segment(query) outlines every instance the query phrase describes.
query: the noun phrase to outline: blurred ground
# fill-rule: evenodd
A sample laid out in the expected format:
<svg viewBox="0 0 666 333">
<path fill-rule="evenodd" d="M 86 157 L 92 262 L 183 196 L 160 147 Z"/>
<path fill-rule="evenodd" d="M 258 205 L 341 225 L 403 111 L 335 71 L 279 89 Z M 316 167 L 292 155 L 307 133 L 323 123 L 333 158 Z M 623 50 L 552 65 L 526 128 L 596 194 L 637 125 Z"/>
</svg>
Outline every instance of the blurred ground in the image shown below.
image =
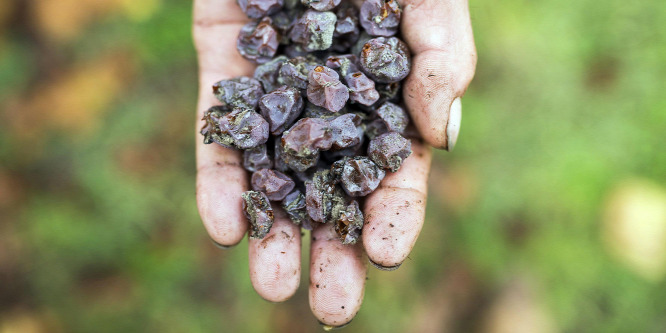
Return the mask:
<svg viewBox="0 0 666 333">
<path fill-rule="evenodd" d="M 346 332 L 666 332 L 666 154 L 666 28 L 666 5 L 659 2 L 572 0 L 559 1 L 479 0 L 470 4 L 479 55 L 478 75 L 463 100 L 463 127 L 455 153 L 437 153 L 431 179 L 429 210 L 424 230 L 409 260 L 396 272 L 370 271 L 363 308 Z M 210 244 L 195 209 L 192 125 L 196 92 L 196 64 L 190 36 L 191 2 L 171 0 L 3 0 L 0 11 L 0 332 L 312 332 L 319 326 L 309 313 L 305 284 L 289 302 L 276 305 L 261 300 L 250 286 L 245 245 L 222 252 Z"/>
</svg>

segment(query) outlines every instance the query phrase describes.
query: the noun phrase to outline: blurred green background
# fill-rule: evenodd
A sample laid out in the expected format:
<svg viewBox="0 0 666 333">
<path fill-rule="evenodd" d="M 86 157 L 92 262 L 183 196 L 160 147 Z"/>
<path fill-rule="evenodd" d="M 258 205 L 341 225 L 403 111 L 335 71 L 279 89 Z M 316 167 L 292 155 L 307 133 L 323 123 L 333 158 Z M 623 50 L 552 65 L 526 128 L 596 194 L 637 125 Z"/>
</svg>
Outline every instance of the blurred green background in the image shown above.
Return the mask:
<svg viewBox="0 0 666 333">
<path fill-rule="evenodd" d="M 364 305 L 347 332 L 666 332 L 666 25 L 666 4 L 660 1 L 582 0 L 573 1 L 480 0 L 470 3 L 479 57 L 477 76 L 463 100 L 463 129 L 454 153 L 437 152 L 430 180 L 429 208 L 422 236 L 405 264 L 394 273 L 369 269 Z M 310 332 L 320 330 L 308 307 L 306 269 L 298 293 L 283 305 L 264 302 L 249 284 L 246 244 L 221 252 L 210 243 L 196 211 L 193 124 L 197 84 L 196 61 L 191 39 L 191 1 L 170 0 L 2 0 L 0 8 L 0 332 Z"/>
</svg>

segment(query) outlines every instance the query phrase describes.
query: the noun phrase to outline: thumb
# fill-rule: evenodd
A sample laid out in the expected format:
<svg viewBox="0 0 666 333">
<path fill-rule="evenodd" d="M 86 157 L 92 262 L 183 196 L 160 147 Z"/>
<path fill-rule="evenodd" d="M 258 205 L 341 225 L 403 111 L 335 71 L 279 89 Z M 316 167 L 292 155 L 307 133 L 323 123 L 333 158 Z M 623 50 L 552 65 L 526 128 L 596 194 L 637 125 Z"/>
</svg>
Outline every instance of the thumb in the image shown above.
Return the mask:
<svg viewBox="0 0 666 333">
<path fill-rule="evenodd" d="M 455 145 L 460 128 L 462 104 L 461 98 L 473 78 L 477 59 L 470 19 L 467 0 L 404 0 L 403 5 L 403 34 L 414 55 L 412 70 L 404 86 L 404 99 L 417 128 L 425 140 L 431 145 L 437 148 L 452 150 Z"/>
</svg>

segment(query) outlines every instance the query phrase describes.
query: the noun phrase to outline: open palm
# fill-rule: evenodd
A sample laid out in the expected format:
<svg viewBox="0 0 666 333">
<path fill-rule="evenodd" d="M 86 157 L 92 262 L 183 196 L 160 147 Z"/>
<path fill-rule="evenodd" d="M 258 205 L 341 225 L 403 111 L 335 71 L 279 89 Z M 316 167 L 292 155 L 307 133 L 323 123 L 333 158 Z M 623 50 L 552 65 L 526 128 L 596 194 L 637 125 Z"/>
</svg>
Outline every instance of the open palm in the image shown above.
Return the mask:
<svg viewBox="0 0 666 333">
<path fill-rule="evenodd" d="M 402 35 L 414 55 L 412 70 L 404 86 L 404 102 L 425 142 L 412 141 L 413 152 L 397 173 L 388 173 L 377 190 L 368 196 L 363 209 L 366 220 L 362 234 L 362 241 L 354 245 L 342 245 L 331 224 L 319 224 L 311 233 L 309 298 L 312 311 L 319 321 L 326 325 L 340 326 L 350 322 L 359 309 L 363 298 L 366 272 L 365 252 L 372 264 L 381 269 L 396 269 L 410 253 L 424 222 L 428 174 L 431 160 L 430 146 L 451 150 L 455 144 L 460 124 L 461 105 L 460 99 L 474 75 L 476 56 L 469 16 L 467 0 L 403 0 Z M 204 145 L 198 131 L 204 123 L 197 121 L 197 198 L 199 210 L 205 226 L 212 239 L 221 246 L 232 246 L 241 241 L 249 228 L 243 213 L 240 194 L 249 189 L 248 173 L 242 168 L 242 152 L 215 145 Z M 252 76 L 254 65 L 242 58 L 236 50 L 236 37 L 247 19 L 234 0 L 195 0 L 193 33 L 199 59 L 200 83 L 197 120 L 201 119 L 204 111 L 217 102 L 210 88 L 217 81 L 238 76 Z M 293 224 L 279 207 L 275 207 L 275 223 L 265 239 L 249 239 L 249 261 L 251 281 L 257 292 L 267 300 L 275 302 L 284 301 L 294 294 L 300 282 L 301 235 L 299 226 Z"/>
</svg>

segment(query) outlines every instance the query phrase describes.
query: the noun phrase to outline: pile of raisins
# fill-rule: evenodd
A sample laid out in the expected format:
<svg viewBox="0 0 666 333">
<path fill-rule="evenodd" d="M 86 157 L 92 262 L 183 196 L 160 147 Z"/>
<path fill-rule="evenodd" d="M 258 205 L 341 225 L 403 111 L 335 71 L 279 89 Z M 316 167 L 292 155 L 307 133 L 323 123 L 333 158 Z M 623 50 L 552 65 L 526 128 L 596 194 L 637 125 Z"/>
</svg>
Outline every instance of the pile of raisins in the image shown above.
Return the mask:
<svg viewBox="0 0 666 333">
<path fill-rule="evenodd" d="M 242 27 L 237 42 L 237 49 L 244 58 L 258 65 L 253 77 L 238 77 L 213 84 L 213 93 L 222 104 L 211 108 L 204 113 L 205 126 L 200 130 L 206 144 L 216 143 L 226 147 L 244 150 L 243 166 L 251 173 L 252 190 L 242 194 L 244 211 L 251 224 L 250 237 L 263 238 L 270 231 L 274 217 L 271 204 L 280 204 L 293 222 L 306 229 L 312 229 L 313 223 L 333 223 L 343 244 L 353 244 L 359 239 L 364 220 L 358 200 L 374 191 L 388 172 L 396 172 L 411 153 L 411 142 L 407 138 L 416 132 L 409 126 L 409 116 L 401 105 L 401 81 L 409 74 L 411 63 L 410 52 L 405 43 L 395 36 L 398 31 L 402 11 L 396 0 L 366 0 L 359 10 L 350 4 L 339 0 L 238 0 L 240 7 L 253 21 Z"/>
</svg>

